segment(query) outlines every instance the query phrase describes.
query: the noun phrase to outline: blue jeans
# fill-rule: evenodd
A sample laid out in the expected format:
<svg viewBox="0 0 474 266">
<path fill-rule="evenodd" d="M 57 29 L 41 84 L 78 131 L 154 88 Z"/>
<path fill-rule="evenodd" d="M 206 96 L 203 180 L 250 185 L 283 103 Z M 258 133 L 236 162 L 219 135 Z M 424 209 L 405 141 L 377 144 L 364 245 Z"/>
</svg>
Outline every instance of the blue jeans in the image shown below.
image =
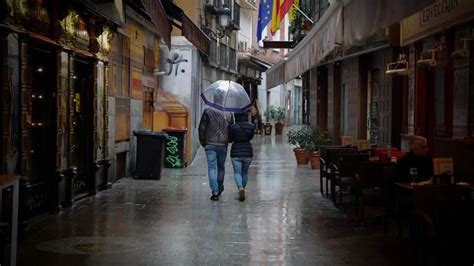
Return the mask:
<svg viewBox="0 0 474 266">
<path fill-rule="evenodd" d="M 232 162 L 234 171 L 234 176 L 235 182 L 239 190 L 240 189 L 245 189 L 247 183 L 248 177 L 248 170 L 252 161 L 252 158 L 232 158 Z"/>
<path fill-rule="evenodd" d="M 224 191 L 224 187 L 223 182 L 224 184 L 225 170 L 225 163 L 227 155 L 227 146 L 206 145 L 205 148 L 207 157 L 208 167 L 208 174 L 210 187 L 213 194 L 217 194 L 220 192 Z"/>
</svg>

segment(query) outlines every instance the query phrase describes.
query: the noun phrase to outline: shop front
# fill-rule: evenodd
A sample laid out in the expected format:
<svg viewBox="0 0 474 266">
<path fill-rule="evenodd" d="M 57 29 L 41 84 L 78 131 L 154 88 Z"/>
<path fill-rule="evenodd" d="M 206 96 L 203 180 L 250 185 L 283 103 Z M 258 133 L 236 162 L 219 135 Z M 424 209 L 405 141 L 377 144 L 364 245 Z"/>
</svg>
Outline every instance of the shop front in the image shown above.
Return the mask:
<svg viewBox="0 0 474 266">
<path fill-rule="evenodd" d="M 60 205 L 69 206 L 73 201 L 96 192 L 96 174 L 99 159 L 103 159 L 103 155 L 97 156 L 99 148 L 103 144 L 98 142 L 106 132 L 106 124 L 98 121 L 106 115 L 100 101 L 104 92 L 97 92 L 99 88 L 103 91 L 107 81 L 99 79 L 98 65 L 104 65 L 104 59 L 98 55 L 104 52 L 104 43 L 99 41 L 104 32 L 108 32 L 109 20 L 88 11 L 87 7 L 53 1 L 37 2 L 33 5 L 23 6 L 16 2 L 8 1 L 6 5 L 8 12 L 1 26 L 2 58 L 2 74 L 2 164 L 1 172 L 5 174 L 21 175 L 20 196 L 21 200 L 20 213 L 23 222 L 41 213 L 57 210 Z"/>
</svg>

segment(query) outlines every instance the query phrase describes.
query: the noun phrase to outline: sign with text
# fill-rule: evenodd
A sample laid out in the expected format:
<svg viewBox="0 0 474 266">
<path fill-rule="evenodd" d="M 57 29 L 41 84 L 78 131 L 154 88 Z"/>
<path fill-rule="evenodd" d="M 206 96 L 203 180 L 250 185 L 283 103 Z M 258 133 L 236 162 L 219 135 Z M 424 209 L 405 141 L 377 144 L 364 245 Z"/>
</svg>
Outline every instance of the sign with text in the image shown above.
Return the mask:
<svg viewBox="0 0 474 266">
<path fill-rule="evenodd" d="M 437 31 L 440 31 L 452 25 L 466 20 L 470 18 L 474 17 L 474 5 L 472 0 L 440 0 L 435 3 L 425 8 L 411 16 L 401 21 L 401 41 L 402 45 L 405 45 L 425 37 Z"/>
</svg>

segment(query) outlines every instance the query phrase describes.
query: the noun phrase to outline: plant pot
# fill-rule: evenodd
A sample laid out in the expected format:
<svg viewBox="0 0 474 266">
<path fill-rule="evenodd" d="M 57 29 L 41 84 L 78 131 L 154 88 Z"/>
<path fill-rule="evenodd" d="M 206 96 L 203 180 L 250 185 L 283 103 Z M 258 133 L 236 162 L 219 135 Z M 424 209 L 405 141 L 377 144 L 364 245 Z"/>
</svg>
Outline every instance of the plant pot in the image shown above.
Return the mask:
<svg viewBox="0 0 474 266">
<path fill-rule="evenodd" d="M 280 122 L 276 122 L 278 123 L 275 123 L 275 135 L 282 135 L 283 131 L 284 124 Z"/>
<path fill-rule="evenodd" d="M 264 131 L 265 135 L 271 135 L 272 133 L 272 125 L 270 124 L 265 124 L 264 127 Z"/>
<path fill-rule="evenodd" d="M 315 169 L 320 169 L 320 156 L 319 152 L 312 152 L 308 154 L 310 164 L 312 169 L 317 170 Z"/>
<path fill-rule="evenodd" d="M 307 165 L 309 160 L 306 149 L 296 148 L 295 147 L 294 152 L 296 159 L 298 165 Z"/>
</svg>

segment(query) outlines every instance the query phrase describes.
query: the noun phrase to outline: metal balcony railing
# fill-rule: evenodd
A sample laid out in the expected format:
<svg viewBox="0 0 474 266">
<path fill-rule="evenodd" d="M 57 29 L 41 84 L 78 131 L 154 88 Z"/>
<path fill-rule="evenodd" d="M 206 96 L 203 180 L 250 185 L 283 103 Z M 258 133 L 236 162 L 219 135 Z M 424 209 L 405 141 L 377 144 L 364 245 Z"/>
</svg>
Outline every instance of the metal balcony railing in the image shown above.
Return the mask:
<svg viewBox="0 0 474 266">
<path fill-rule="evenodd" d="M 240 6 L 236 3 L 234 3 L 231 13 L 231 18 L 229 26 L 229 29 L 234 30 L 240 30 Z"/>
<path fill-rule="evenodd" d="M 219 61 L 219 66 L 223 68 L 228 68 L 228 62 L 229 64 L 228 55 L 228 48 L 226 45 L 222 44 L 220 44 L 219 47 L 219 54 L 220 52 Z"/>
<path fill-rule="evenodd" d="M 237 71 L 237 54 L 235 49 L 231 48 L 229 48 L 229 70 L 233 71 Z"/>
</svg>

